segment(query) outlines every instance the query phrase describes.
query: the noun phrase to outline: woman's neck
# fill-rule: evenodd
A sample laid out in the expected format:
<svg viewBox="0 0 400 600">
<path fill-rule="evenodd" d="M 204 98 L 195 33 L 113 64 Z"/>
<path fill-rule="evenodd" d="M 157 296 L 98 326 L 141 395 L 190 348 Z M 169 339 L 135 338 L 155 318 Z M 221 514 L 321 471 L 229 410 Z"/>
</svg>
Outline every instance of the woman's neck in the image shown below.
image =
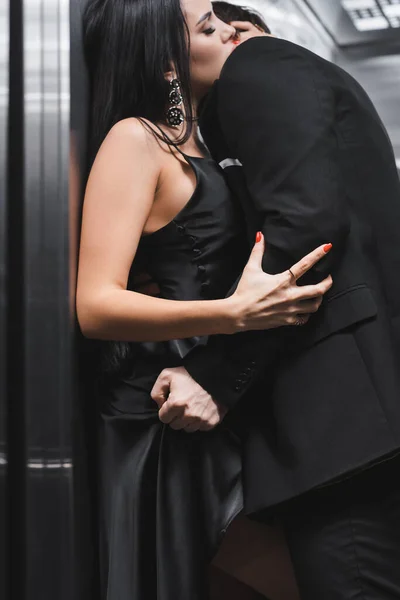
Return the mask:
<svg viewBox="0 0 400 600">
<path fill-rule="evenodd" d="M 185 143 L 180 145 L 179 148 L 186 154 L 190 156 L 203 156 L 208 153 L 206 149 L 199 138 L 197 131 L 197 127 L 194 127 L 192 132 L 189 138 Z"/>
<path fill-rule="evenodd" d="M 199 137 L 197 124 L 195 121 L 190 136 L 183 144 L 179 144 L 179 148 L 186 154 L 191 155 L 202 155 L 207 154 L 207 150 Z M 175 143 L 182 139 L 186 125 L 186 122 L 177 127 L 171 127 L 163 123 L 156 124 L 162 129 L 171 142 Z"/>
</svg>

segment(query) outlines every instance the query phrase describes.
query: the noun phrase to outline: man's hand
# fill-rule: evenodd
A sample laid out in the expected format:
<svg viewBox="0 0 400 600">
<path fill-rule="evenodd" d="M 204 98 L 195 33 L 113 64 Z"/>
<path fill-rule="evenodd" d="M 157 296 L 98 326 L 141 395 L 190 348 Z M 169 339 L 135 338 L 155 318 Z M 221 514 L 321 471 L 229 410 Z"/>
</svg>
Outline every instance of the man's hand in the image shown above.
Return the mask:
<svg viewBox="0 0 400 600">
<path fill-rule="evenodd" d="M 156 401 L 159 407 L 159 417 L 162 422 L 169 425 L 176 430 L 184 429 L 188 433 L 199 431 L 209 431 L 218 425 L 226 414 L 227 410 L 216 403 L 213 399 L 189 374 L 184 367 L 164 369 L 160 374 L 151 392 L 152 399 Z"/>
</svg>

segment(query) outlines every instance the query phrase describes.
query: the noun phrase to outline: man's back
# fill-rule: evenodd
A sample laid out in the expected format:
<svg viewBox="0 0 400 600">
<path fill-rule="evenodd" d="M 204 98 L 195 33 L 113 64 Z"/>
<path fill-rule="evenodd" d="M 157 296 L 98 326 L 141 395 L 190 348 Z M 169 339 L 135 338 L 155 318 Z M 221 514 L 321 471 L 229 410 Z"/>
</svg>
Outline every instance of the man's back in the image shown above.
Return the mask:
<svg viewBox="0 0 400 600">
<path fill-rule="evenodd" d="M 335 125 L 338 143 L 340 167 L 344 179 L 346 196 L 349 210 L 353 210 L 356 216 L 352 237 L 358 238 L 362 243 L 362 259 L 366 266 L 375 265 L 374 279 L 378 277 L 393 317 L 400 312 L 400 283 L 394 273 L 400 273 L 400 184 L 393 149 L 384 125 L 370 99 L 362 87 L 347 73 L 338 67 L 327 63 L 326 74 L 337 98 Z"/>
<path fill-rule="evenodd" d="M 400 521 L 398 476 L 400 445 L 400 331 L 398 315 L 400 306 L 398 229 L 400 224 L 400 188 L 392 148 L 380 119 L 363 89 L 344 71 L 292 43 L 270 38 L 260 38 L 243 43 L 228 61 L 203 113 L 202 130 L 206 141 L 241 200 L 247 218 L 250 241 L 258 227 L 266 238 L 265 271 L 276 272 L 289 268 L 290 263 L 321 243 L 333 242 L 333 249 L 310 276 L 316 280 L 332 273 L 334 285 L 317 314 L 305 326 L 209 339 L 207 345 L 186 356 L 185 364 L 192 377 L 218 401 L 229 406 L 242 429 L 245 513 L 277 513 L 284 527 L 302 598 L 340 600 L 354 596 L 385 599 L 399 597 Z"/>
<path fill-rule="evenodd" d="M 400 224 L 400 187 L 392 147 L 377 112 L 361 87 L 343 70 L 295 44 L 274 38 L 259 38 L 243 43 L 228 60 L 204 110 L 200 124 L 206 142 L 241 200 L 252 229 L 261 228 L 266 238 L 265 271 L 281 272 L 319 244 L 333 242 L 332 254 L 318 265 L 311 277 L 319 280 L 331 273 L 335 283 L 317 315 L 305 327 L 278 331 L 285 347 L 283 357 L 277 354 L 276 332 L 268 332 L 256 337 L 246 334 L 213 341 L 185 360 L 189 373 L 222 404 L 229 398 L 231 406 L 241 399 L 242 410 L 255 414 L 245 443 L 247 506 L 250 510 L 280 502 L 400 450 L 400 329 L 395 320 L 400 308 L 398 228 Z M 240 376 L 255 361 L 258 374 L 267 376 L 257 393 L 250 387 L 254 379 Z M 226 373 L 213 373 L 216 352 L 226 356 Z M 271 475 L 260 480 L 260 469 Z"/>
</svg>

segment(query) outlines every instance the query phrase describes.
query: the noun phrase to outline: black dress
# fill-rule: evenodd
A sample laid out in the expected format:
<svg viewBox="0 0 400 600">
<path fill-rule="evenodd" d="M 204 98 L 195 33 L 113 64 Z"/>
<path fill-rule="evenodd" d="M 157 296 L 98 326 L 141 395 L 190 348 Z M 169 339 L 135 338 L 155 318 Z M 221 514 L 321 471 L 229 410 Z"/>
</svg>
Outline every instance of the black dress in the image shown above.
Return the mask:
<svg viewBox="0 0 400 600">
<path fill-rule="evenodd" d="M 181 365 L 182 357 L 201 339 L 193 338 L 159 343 L 133 343 L 126 346 L 124 367 L 102 384 L 100 430 L 101 567 L 103 576 L 103 598 L 110 600 L 204 600 L 207 596 L 206 570 L 228 524 L 242 508 L 241 464 L 238 440 L 228 423 L 234 418 L 233 414 L 212 432 L 190 434 L 173 430 L 159 421 L 157 404 L 149 397 L 152 387 L 163 367 Z M 134 264 L 144 268 L 157 283 L 164 298 L 178 300 L 206 300 L 224 297 L 243 268 L 249 253 L 241 214 L 229 192 L 220 169 L 211 159 L 185 157 L 197 176 L 197 185 L 193 196 L 174 220 L 158 231 L 142 238 Z M 112 343 L 103 343 L 103 354 L 107 353 Z"/>
</svg>

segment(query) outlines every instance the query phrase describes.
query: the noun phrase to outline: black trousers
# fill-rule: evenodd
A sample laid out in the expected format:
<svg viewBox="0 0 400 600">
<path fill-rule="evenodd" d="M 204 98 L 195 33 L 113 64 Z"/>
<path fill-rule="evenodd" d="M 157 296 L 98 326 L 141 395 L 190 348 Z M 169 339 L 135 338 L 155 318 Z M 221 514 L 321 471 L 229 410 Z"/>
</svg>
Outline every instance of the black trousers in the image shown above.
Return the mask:
<svg viewBox="0 0 400 600">
<path fill-rule="evenodd" d="M 294 566 L 302 600 L 400 600 L 400 458 L 396 457 L 333 485 L 315 490 L 289 503 L 282 509 L 281 518 L 286 535 Z"/>
</svg>

